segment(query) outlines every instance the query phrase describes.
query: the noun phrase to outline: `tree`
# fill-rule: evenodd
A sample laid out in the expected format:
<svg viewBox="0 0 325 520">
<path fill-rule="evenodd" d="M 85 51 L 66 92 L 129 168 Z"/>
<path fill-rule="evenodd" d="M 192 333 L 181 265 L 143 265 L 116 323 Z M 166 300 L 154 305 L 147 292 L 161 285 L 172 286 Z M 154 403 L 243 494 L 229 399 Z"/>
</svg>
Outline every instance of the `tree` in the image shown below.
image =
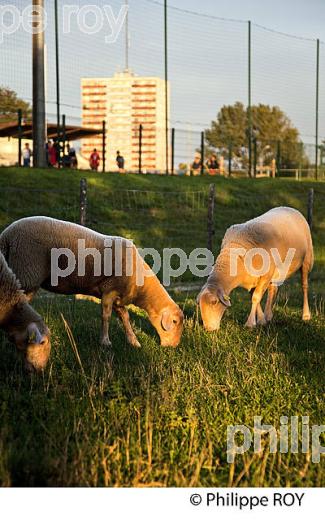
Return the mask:
<svg viewBox="0 0 325 520">
<path fill-rule="evenodd" d="M 8 88 L 4 87 L 0 87 L 0 122 L 17 121 L 17 112 L 21 108 L 23 117 L 26 118 L 30 117 L 31 113 L 31 108 L 30 104 L 19 98 L 16 93 L 12 90 Z"/>
<path fill-rule="evenodd" d="M 251 108 L 253 151 L 256 147 L 256 160 L 260 159 L 265 164 L 269 164 L 273 158 L 280 160 L 282 168 L 295 168 L 308 161 L 303 151 L 303 146 L 299 138 L 299 133 L 286 115 L 279 107 L 260 104 Z M 212 122 L 210 129 L 206 130 L 206 139 L 209 146 L 220 150 L 227 155 L 231 144 L 233 156 L 239 160 L 246 168 L 248 161 L 248 111 L 242 103 L 238 102 L 233 105 L 223 106 L 217 116 L 217 120 Z"/>
</svg>

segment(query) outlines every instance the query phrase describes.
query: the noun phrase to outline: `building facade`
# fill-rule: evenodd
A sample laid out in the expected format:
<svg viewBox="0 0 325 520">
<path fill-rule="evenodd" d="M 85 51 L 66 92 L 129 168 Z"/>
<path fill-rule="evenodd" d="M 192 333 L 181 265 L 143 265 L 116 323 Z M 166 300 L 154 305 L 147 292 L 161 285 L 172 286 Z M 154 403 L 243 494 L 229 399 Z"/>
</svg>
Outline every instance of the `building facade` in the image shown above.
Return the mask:
<svg viewBox="0 0 325 520">
<path fill-rule="evenodd" d="M 122 73 L 117 73 L 113 78 L 82 78 L 82 125 L 101 129 L 104 120 L 106 124 L 106 171 L 113 171 L 117 169 L 116 162 L 116 154 L 118 150 L 125 159 L 125 167 L 127 171 L 139 171 L 140 125 L 142 125 L 142 134 L 141 147 L 142 153 L 141 166 L 143 171 L 154 172 L 166 172 L 165 96 L 165 81 L 157 77 L 139 77 L 127 71 Z M 102 156 L 102 137 L 98 136 L 83 140 L 82 154 L 88 158 L 95 147 Z M 168 107 L 169 105 L 169 91 L 168 93 Z"/>
</svg>

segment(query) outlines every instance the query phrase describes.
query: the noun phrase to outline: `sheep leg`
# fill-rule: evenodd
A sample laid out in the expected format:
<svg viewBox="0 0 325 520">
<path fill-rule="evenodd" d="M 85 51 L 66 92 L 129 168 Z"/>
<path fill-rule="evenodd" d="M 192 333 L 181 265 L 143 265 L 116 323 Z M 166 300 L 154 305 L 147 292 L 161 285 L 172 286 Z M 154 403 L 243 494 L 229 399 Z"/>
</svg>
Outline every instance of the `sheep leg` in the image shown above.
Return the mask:
<svg viewBox="0 0 325 520">
<path fill-rule="evenodd" d="M 260 302 L 257 306 L 256 312 L 257 316 L 257 324 L 260 325 L 266 325 L 266 322 L 263 310 Z M 255 289 L 252 289 L 250 292 L 251 296 L 253 296 Z"/>
<path fill-rule="evenodd" d="M 304 321 L 308 321 L 311 319 L 311 315 L 309 305 L 308 298 L 308 294 L 309 280 L 308 282 L 309 270 L 308 266 L 305 262 L 302 266 L 301 271 L 301 277 L 303 293 L 303 314 L 302 318 Z"/>
<path fill-rule="evenodd" d="M 265 317 L 267 322 L 271 321 L 273 317 L 273 306 L 278 290 L 278 286 L 276 285 L 270 284 L 269 288 L 268 289 L 268 296 L 265 309 Z"/>
<path fill-rule="evenodd" d="M 250 314 L 246 323 L 245 326 L 249 328 L 254 328 L 257 324 L 257 309 L 261 302 L 266 290 L 269 283 L 269 279 L 267 282 L 263 281 L 260 281 L 258 285 L 256 287 L 253 293 L 252 300 L 252 305 Z M 264 313 L 263 313 L 263 317 L 264 317 Z"/>
<path fill-rule="evenodd" d="M 266 325 L 267 323 L 262 307 L 260 302 L 257 306 L 257 324 L 260 325 Z"/>
<path fill-rule="evenodd" d="M 109 338 L 109 323 L 111 316 L 113 308 L 114 298 L 111 294 L 104 294 L 102 297 L 102 327 L 101 344 L 104 346 L 111 346 L 111 342 Z"/>
<path fill-rule="evenodd" d="M 140 348 L 141 346 L 132 328 L 132 326 L 130 322 L 130 318 L 128 310 L 124 307 L 116 306 L 114 310 L 121 321 L 124 327 L 127 339 L 129 344 L 134 347 L 136 348 Z"/>
</svg>

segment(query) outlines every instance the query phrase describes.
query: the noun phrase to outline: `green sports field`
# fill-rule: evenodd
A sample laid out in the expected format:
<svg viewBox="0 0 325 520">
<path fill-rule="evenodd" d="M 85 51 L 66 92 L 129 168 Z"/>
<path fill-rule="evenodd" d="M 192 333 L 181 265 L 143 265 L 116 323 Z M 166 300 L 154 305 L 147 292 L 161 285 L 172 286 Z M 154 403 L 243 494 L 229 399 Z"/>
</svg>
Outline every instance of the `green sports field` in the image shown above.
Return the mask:
<svg viewBox="0 0 325 520">
<path fill-rule="evenodd" d="M 225 317 L 219 334 L 207 334 L 200 323 L 195 301 L 198 287 L 204 283 L 188 272 L 173 282 L 171 293 L 184 310 L 186 317 L 184 335 L 179 348 L 173 350 L 160 347 L 156 334 L 142 312 L 133 310 L 131 316 L 143 348 L 134 350 L 126 344 L 124 333 L 115 317 L 111 326 L 112 350 L 107 350 L 99 345 L 100 309 L 95 303 L 41 293 L 34 303 L 51 328 L 53 349 L 49 366 L 44 375 L 26 375 L 13 347 L 7 341 L 4 334 L 0 333 L 0 484 L 4 486 L 325 486 L 325 459 L 313 464 L 311 454 L 271 453 L 268 436 L 263 437 L 261 453 L 256 454 L 251 450 L 237 457 L 233 464 L 227 464 L 227 426 L 238 424 L 253 428 L 255 416 L 262 416 L 264 422 L 279 428 L 281 416 L 309 416 L 310 425 L 325 424 L 324 388 L 325 338 L 324 300 L 325 295 L 325 183 L 301 182 L 278 179 L 273 180 L 223 179 L 216 178 L 215 249 L 216 255 L 223 235 L 229 225 L 245 221 L 277 205 L 291 205 L 306 214 L 308 190 L 313 187 L 315 191 L 314 223 L 315 267 L 311 277 L 310 300 L 313 317 L 310 323 L 301 322 L 301 292 L 299 275 L 281 288 L 273 321 L 270 326 L 250 331 L 243 328 L 249 309 L 248 293 L 238 290 L 232 296 L 233 305 Z M 207 242 L 207 191 L 212 178 L 171 178 L 151 176 L 88 174 L 88 226 L 105 233 L 130 237 L 141 247 L 181 247 L 188 253 L 196 247 L 205 247 Z M 82 174 L 69 171 L 31 171 L 0 168 L 0 230 L 15 219 L 30 215 L 43 215 L 79 221 L 79 184 Z"/>
</svg>

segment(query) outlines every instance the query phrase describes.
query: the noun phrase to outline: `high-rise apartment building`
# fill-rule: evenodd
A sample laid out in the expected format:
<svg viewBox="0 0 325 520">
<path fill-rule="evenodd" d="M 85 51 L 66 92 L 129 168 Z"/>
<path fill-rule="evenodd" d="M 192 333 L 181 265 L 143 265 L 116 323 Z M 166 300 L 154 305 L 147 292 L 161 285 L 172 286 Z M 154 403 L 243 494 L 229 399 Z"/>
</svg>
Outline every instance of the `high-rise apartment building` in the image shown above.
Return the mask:
<svg viewBox="0 0 325 520">
<path fill-rule="evenodd" d="M 139 163 L 139 129 L 142 124 L 142 167 L 144 171 L 155 171 L 162 172 L 166 171 L 166 144 L 165 121 L 165 81 L 157 77 L 139 77 L 128 71 L 121 73 L 117 73 L 113 78 L 82 78 L 82 125 L 102 129 L 102 122 L 106 120 L 106 170 L 116 170 L 116 152 L 119 151 L 125 157 L 125 170 L 138 171 Z M 102 155 L 102 137 L 98 136 L 83 140 L 82 152 L 87 158 L 95 147 Z"/>
</svg>

